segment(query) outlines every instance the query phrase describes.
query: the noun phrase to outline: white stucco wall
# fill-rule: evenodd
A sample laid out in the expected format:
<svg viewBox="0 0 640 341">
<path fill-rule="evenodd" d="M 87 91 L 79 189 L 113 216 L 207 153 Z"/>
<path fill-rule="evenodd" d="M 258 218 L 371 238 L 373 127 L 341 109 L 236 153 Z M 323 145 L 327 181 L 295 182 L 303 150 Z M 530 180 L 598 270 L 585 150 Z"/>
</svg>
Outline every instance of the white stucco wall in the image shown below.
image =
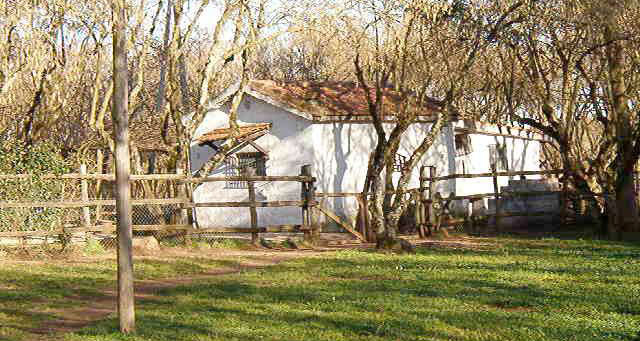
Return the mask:
<svg viewBox="0 0 640 341">
<path fill-rule="evenodd" d="M 238 121 L 240 125 L 250 123 L 273 123 L 269 133 L 259 138 L 254 142 L 269 152 L 269 158 L 266 163 L 267 175 L 298 175 L 303 164 L 313 164 L 313 146 L 311 122 L 250 96 L 245 96 L 238 110 Z M 197 208 L 196 217 L 199 227 L 250 227 L 249 208 Z M 194 202 L 248 201 L 248 189 L 227 189 L 224 182 L 212 182 L 199 185 L 194 192 Z M 263 201 L 286 200 L 300 200 L 300 184 L 296 182 L 258 182 L 256 186 L 257 199 Z M 286 208 L 258 208 L 258 225 L 263 226 L 287 224 L 300 224 L 301 220 L 300 208 Z M 228 127 L 228 106 L 209 113 L 196 133 L 196 136 L 214 129 Z M 213 171 L 211 175 L 224 175 L 226 170 L 222 167 Z M 240 151 L 256 151 L 249 146 Z"/>
<path fill-rule="evenodd" d="M 456 157 L 456 173 L 463 173 L 470 174 L 491 172 L 490 159 L 490 145 L 500 144 L 506 146 L 506 150 L 508 165 L 508 171 L 535 171 L 540 170 L 540 156 L 541 142 L 537 141 L 516 138 L 491 136 L 478 134 L 471 134 L 472 153 L 464 156 Z M 455 183 L 456 194 L 461 196 L 474 194 L 489 193 L 494 193 L 493 180 L 490 176 L 481 178 L 460 178 L 453 180 Z M 457 202 L 451 207 L 459 213 L 467 212 L 467 201 Z M 519 177 L 498 177 L 498 184 L 500 187 L 508 185 L 509 180 L 514 179 L 519 179 Z M 475 205 L 476 209 L 482 209 L 479 205 L 482 204 L 485 208 L 489 206 L 486 198 L 482 203 L 478 202 Z M 540 179 L 538 175 L 527 176 L 528 179 Z"/>
<path fill-rule="evenodd" d="M 314 170 L 318 179 L 317 192 L 346 192 L 350 193 L 362 191 L 368 165 L 369 155 L 374 149 L 377 142 L 377 137 L 374 127 L 370 124 L 338 123 L 317 124 L 313 125 L 314 145 L 315 149 Z M 452 133 L 452 129 L 449 125 L 437 139 L 432 147 L 418 164 L 423 165 L 432 165 L 437 167 L 438 175 L 448 175 L 455 171 L 455 157 Z M 413 124 L 403 136 L 398 153 L 408 158 L 420 144 L 429 131 L 431 124 Z M 348 220 L 354 221 L 357 214 L 358 205 L 354 196 L 345 198 L 328 198 L 323 201 L 324 205 Z M 453 190 L 452 182 L 441 181 L 437 186 L 438 190 L 447 194 Z M 412 175 L 409 188 L 419 187 L 419 166 Z M 385 130 L 389 132 L 393 129 L 393 124 L 385 124 Z M 400 174 L 396 172 L 395 181 Z"/>
<path fill-rule="evenodd" d="M 239 124 L 272 122 L 271 132 L 254 141 L 269 153 L 267 164 L 267 175 L 298 175 L 303 164 L 312 164 L 317 180 L 316 185 L 318 192 L 360 192 L 362 188 L 367 169 L 369 155 L 375 146 L 377 140 L 372 124 L 344 123 L 316 124 L 251 96 L 245 96 L 238 113 Z M 237 227 L 248 227 L 250 219 L 248 208 L 198 208 L 195 216 L 201 228 L 230 226 Z M 439 176 L 455 172 L 455 160 L 452 129 L 449 125 L 420 164 L 437 166 Z M 194 202 L 248 201 L 247 189 L 227 189 L 224 182 L 200 184 L 194 191 Z M 285 200 L 300 200 L 300 184 L 296 182 L 265 182 L 256 184 L 258 199 L 266 201 Z M 263 226 L 301 223 L 300 208 L 287 208 L 258 208 L 258 225 Z M 417 147 L 429 130 L 428 124 L 416 124 L 410 127 L 401 144 L 400 154 L 407 156 Z M 228 106 L 209 112 L 196 133 L 196 137 L 211 130 L 228 126 Z M 354 219 L 357 212 L 357 204 L 354 199 L 331 198 L 323 203 L 345 219 Z M 192 163 L 200 163 L 199 158 L 208 159 L 213 150 L 205 148 L 195 148 L 199 152 L 192 154 Z M 453 191 L 453 182 L 441 182 L 437 188 L 445 194 Z M 417 187 L 419 183 L 417 169 L 411 180 L 410 187 Z M 226 170 L 222 167 L 213 171 L 211 175 L 223 175 Z M 394 125 L 388 124 L 384 128 L 390 131 Z M 253 151 L 253 147 L 249 146 L 244 151 Z"/>
<path fill-rule="evenodd" d="M 506 137 L 500 137 L 475 134 L 471 135 L 472 153 L 464 156 L 456 157 L 457 173 L 463 173 L 462 164 L 464 161 L 464 172 L 468 174 L 491 172 L 490 161 L 490 145 L 499 144 L 506 145 L 506 149 L 509 171 L 533 171 L 540 170 L 539 158 L 540 152 L 540 142 Z M 493 180 L 490 178 L 472 178 L 468 179 L 460 178 L 455 180 L 456 195 L 466 195 L 482 193 L 489 193 L 493 192 Z M 505 186 L 512 177 L 498 177 L 498 185 Z M 531 179 L 536 179 L 540 176 L 527 176 Z"/>
<path fill-rule="evenodd" d="M 270 132 L 254 141 L 270 154 L 266 166 L 268 175 L 298 175 L 302 165 L 312 164 L 318 192 L 361 192 L 366 174 L 369 156 L 375 146 L 377 138 L 372 124 L 350 123 L 315 123 L 246 94 L 238 113 L 239 124 L 258 123 L 273 123 Z M 453 124 L 445 127 L 442 133 L 419 164 L 436 167 L 438 176 L 462 172 L 461 162 L 465 162 L 465 173 L 476 173 L 489 172 L 489 144 L 506 143 L 510 170 L 538 170 L 540 142 L 482 135 L 471 135 L 473 152 L 467 156 L 455 158 L 454 129 Z M 195 211 L 199 227 L 248 227 L 250 223 L 249 208 L 200 208 Z M 247 201 L 248 197 L 247 189 L 228 189 L 223 182 L 213 182 L 200 185 L 194 191 L 194 202 Z M 258 200 L 266 201 L 287 200 L 300 200 L 300 184 L 296 182 L 264 182 L 256 184 Z M 492 178 L 461 179 L 438 182 L 436 189 L 444 195 L 454 192 L 459 195 L 493 192 Z M 290 224 L 301 224 L 300 208 L 258 208 L 258 226 Z M 399 153 L 408 157 L 423 140 L 430 128 L 430 124 L 413 124 L 402 139 Z M 353 221 L 357 213 L 357 203 L 355 198 L 330 198 L 324 200 L 323 204 L 347 220 Z M 228 106 L 209 112 L 195 136 L 214 129 L 228 127 Z M 214 153 L 212 149 L 202 148 L 192 155 L 192 164 L 207 159 Z M 418 187 L 419 166 L 414 172 L 409 187 Z M 215 169 L 212 175 L 225 175 L 225 168 Z M 500 179 L 500 185 L 506 185 L 509 179 L 505 177 Z M 255 151 L 252 146 L 247 146 L 243 151 Z M 385 129 L 390 131 L 394 125 L 386 124 Z"/>
</svg>

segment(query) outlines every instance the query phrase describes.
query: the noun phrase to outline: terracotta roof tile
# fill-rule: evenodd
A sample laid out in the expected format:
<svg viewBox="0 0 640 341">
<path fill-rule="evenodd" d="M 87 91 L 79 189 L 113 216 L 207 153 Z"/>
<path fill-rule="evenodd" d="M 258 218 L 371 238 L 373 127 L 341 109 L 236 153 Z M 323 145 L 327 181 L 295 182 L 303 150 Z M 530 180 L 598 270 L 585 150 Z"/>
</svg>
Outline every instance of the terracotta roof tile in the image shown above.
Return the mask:
<svg viewBox="0 0 640 341">
<path fill-rule="evenodd" d="M 230 137 L 231 133 L 231 128 L 223 128 L 219 129 L 216 129 L 204 134 L 196 139 L 201 143 L 210 142 L 224 140 Z M 257 124 L 252 124 L 239 127 L 239 134 L 236 138 L 242 138 L 261 131 L 267 130 L 271 127 L 271 123 L 261 123 Z"/>
<path fill-rule="evenodd" d="M 370 116 L 365 92 L 363 88 L 352 82 L 278 82 L 267 80 L 254 80 L 249 85 L 250 89 L 271 98 L 275 101 L 299 111 L 309 114 L 315 117 L 338 116 Z M 383 92 L 384 100 L 384 115 L 394 115 L 399 112 L 402 104 L 402 94 L 391 89 L 387 89 Z M 436 100 L 428 99 L 420 109 L 422 111 L 421 115 L 429 116 L 441 110 L 440 106 Z M 371 89 L 372 96 L 375 101 L 375 89 Z"/>
<path fill-rule="evenodd" d="M 168 141 L 171 145 L 166 145 L 162 138 L 162 127 L 163 121 L 160 115 L 150 114 L 152 115 L 142 115 L 131 120 L 129 127 L 130 139 L 138 149 L 143 150 L 169 151 L 177 141 L 175 127 L 169 125 L 168 134 Z M 103 144 L 102 140 L 97 132 L 91 131 L 87 139 L 95 141 L 98 144 Z M 112 132 L 112 122 L 109 114 L 105 119 L 105 130 L 110 133 Z"/>
</svg>

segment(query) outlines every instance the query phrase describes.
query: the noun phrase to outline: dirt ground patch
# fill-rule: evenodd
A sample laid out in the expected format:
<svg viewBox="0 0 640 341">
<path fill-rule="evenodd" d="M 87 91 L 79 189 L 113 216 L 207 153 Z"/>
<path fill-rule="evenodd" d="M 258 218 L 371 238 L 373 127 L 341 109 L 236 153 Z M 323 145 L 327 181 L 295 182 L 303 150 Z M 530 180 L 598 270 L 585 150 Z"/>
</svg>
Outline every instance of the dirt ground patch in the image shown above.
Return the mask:
<svg viewBox="0 0 640 341">
<path fill-rule="evenodd" d="M 251 249 L 211 249 L 197 250 L 179 247 L 171 248 L 164 247 L 160 252 L 144 252 L 134 256 L 134 262 L 147 261 L 169 262 L 191 258 L 208 259 L 219 261 L 223 264 L 209 267 L 204 271 L 193 275 L 178 276 L 171 278 L 140 280 L 135 281 L 135 296 L 137 301 L 159 300 L 158 292 L 162 290 L 190 284 L 217 276 L 226 275 L 248 270 L 272 266 L 288 260 L 304 257 L 320 257 L 328 252 L 349 249 L 373 249 L 375 244 L 354 243 L 346 244 L 304 250 L 255 248 Z M 99 289 L 99 295 L 84 296 L 80 294 L 67 297 L 69 304 L 64 308 L 48 308 L 46 312 L 51 317 L 26 331 L 33 335 L 33 340 L 46 340 L 55 339 L 57 335 L 73 332 L 106 318 L 115 313 L 117 297 L 115 287 Z M 84 265 L 107 261 L 115 262 L 114 251 L 103 255 L 87 257 L 77 257 L 72 254 L 44 259 L 30 255 L 23 260 L 17 259 L 3 261 L 26 266 L 37 266 L 45 264 L 53 264 L 71 266 Z M 478 241 L 474 238 L 452 238 L 444 240 L 419 240 L 407 238 L 413 243 L 420 247 L 465 248 L 473 249 L 490 247 L 491 244 Z M 32 313 L 38 313 L 35 309 Z"/>
<path fill-rule="evenodd" d="M 329 250 L 318 251 L 306 250 L 281 251 L 277 250 L 208 250 L 204 252 L 195 252 L 178 248 L 165 249 L 160 253 L 134 257 L 134 262 L 144 259 L 150 260 L 167 261 L 178 258 L 203 257 L 219 260 L 230 260 L 229 265 L 211 268 L 201 274 L 172 278 L 145 280 L 137 280 L 134 287 L 136 300 L 152 300 L 159 299 L 157 293 L 161 290 L 189 284 L 216 276 L 226 275 L 275 265 L 285 261 L 301 257 L 316 257 Z M 99 296 L 74 296 L 68 297 L 70 302 L 77 302 L 76 306 L 69 308 L 53 309 L 46 312 L 55 317 L 28 331 L 34 334 L 34 340 L 47 340 L 57 335 L 73 332 L 105 318 L 116 312 L 116 306 L 117 294 L 114 288 L 104 288 Z M 79 261 L 79 260 L 58 261 L 63 264 L 78 264 L 103 261 L 113 259 L 113 255 L 100 256 Z M 23 263 L 35 266 L 41 262 L 28 261 Z"/>
</svg>

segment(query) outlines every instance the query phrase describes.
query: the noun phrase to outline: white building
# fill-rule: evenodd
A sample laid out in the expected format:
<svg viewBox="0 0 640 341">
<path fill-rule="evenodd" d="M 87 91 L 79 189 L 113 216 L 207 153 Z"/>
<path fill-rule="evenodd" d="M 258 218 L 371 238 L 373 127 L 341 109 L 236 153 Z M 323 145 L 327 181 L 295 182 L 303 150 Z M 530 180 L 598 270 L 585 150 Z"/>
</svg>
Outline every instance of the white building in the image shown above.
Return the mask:
<svg viewBox="0 0 640 341">
<path fill-rule="evenodd" d="M 236 175 L 243 164 L 253 164 L 258 175 L 298 175 L 302 165 L 312 164 L 318 192 L 329 193 L 361 192 L 366 174 L 369 156 L 375 147 L 377 138 L 368 111 L 364 91 L 352 83 L 340 82 L 308 83 L 278 83 L 270 81 L 253 81 L 238 110 L 238 122 L 241 127 L 241 143 L 227 157 L 223 166 L 213 171 L 211 175 Z M 541 136 L 513 129 L 508 131 L 492 126 L 455 121 L 447 124 L 434 144 L 421 161 L 420 165 L 435 166 L 438 176 L 456 173 L 481 173 L 490 171 L 490 155 L 499 158 L 501 167 L 510 170 L 539 170 Z M 228 115 L 230 102 L 216 108 L 212 108 L 198 129 L 191 153 L 192 172 L 196 171 L 216 153 L 216 148 L 228 135 Z M 249 210 L 245 208 L 197 208 L 196 219 L 199 227 L 250 227 Z M 194 192 L 194 202 L 244 201 L 249 199 L 245 183 L 232 183 L 211 182 L 200 185 Z M 398 155 L 408 157 L 427 135 L 439 106 L 434 102 L 428 102 L 421 110 L 419 118 L 404 134 Z M 440 181 L 435 188 L 445 196 L 453 192 L 459 195 L 493 192 L 493 184 L 491 178 Z M 257 199 L 267 201 L 300 199 L 300 184 L 295 182 L 256 183 Z M 300 224 L 301 216 L 299 207 L 284 208 L 258 208 L 258 226 L 291 224 Z M 353 221 L 357 213 L 357 202 L 351 198 L 330 198 L 322 204 L 348 220 Z M 385 112 L 394 112 L 398 96 L 389 91 L 385 95 Z M 410 183 L 410 188 L 419 187 L 418 172 L 416 168 Z M 395 116 L 384 117 L 386 129 L 391 130 Z M 508 178 L 502 178 L 501 185 L 507 184 Z"/>
</svg>

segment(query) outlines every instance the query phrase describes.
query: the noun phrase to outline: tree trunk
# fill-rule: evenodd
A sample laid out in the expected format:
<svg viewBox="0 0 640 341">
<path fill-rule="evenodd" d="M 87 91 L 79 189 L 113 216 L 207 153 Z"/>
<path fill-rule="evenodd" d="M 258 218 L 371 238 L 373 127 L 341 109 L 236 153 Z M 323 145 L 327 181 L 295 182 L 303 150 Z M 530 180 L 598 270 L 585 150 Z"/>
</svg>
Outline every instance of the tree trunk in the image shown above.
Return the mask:
<svg viewBox="0 0 640 341">
<path fill-rule="evenodd" d="M 384 193 L 384 188 L 381 176 L 377 174 L 372 177 L 371 186 L 372 198 L 371 200 L 372 204 L 371 213 L 372 217 L 371 222 L 372 226 L 371 227 L 375 233 L 376 237 L 376 242 L 380 243 L 379 242 L 387 237 L 385 235 L 386 230 L 384 212 L 383 205 Z"/>
<path fill-rule="evenodd" d="M 112 1 L 113 21 L 113 72 L 114 92 L 112 106 L 112 114 L 115 142 L 117 231 L 118 247 L 117 257 L 118 265 L 118 311 L 121 333 L 129 333 L 135 331 L 134 295 L 133 286 L 132 235 L 132 217 L 130 183 L 130 161 L 128 121 L 128 79 L 126 23 L 127 23 L 126 12 L 124 0 Z"/>
<path fill-rule="evenodd" d="M 618 170 L 616 188 L 616 205 L 618 221 L 618 229 L 622 232 L 638 232 L 638 207 L 637 198 L 634 181 L 633 172 L 629 170 L 622 169 Z"/>
<path fill-rule="evenodd" d="M 418 168 L 418 163 L 433 144 L 441 133 L 443 128 L 449 121 L 449 115 L 446 111 L 432 126 L 430 131 L 420 144 L 414 151 L 407 162 L 404 169 L 402 169 L 397 185 L 394 189 L 399 193 L 395 195 L 394 201 L 387 214 L 387 228 L 397 231 L 400 218 L 408 206 L 408 199 L 402 194 L 408 187 L 413 171 Z"/>
<path fill-rule="evenodd" d="M 622 232 L 637 231 L 640 224 L 640 220 L 636 195 L 634 187 L 633 172 L 637 159 L 632 151 L 634 147 L 631 110 L 628 105 L 627 89 L 625 84 L 624 65 L 624 51 L 623 42 L 614 40 L 619 34 L 616 29 L 616 16 L 612 15 L 617 12 L 612 9 L 612 14 L 608 15 L 608 21 L 605 27 L 605 40 L 614 42 L 607 46 L 607 53 L 610 89 L 611 89 L 613 115 L 618 141 L 616 162 L 614 162 L 616 175 L 615 190 L 616 212 L 618 235 Z"/>
<path fill-rule="evenodd" d="M 171 13 L 173 5 L 171 0 L 167 0 L 167 5 L 165 27 L 163 42 L 163 49 L 161 55 L 161 65 L 159 82 L 157 90 L 156 101 L 155 109 L 156 113 L 162 112 L 164 110 L 165 98 L 166 78 L 166 74 L 168 65 L 169 43 L 171 23 Z"/>
</svg>

